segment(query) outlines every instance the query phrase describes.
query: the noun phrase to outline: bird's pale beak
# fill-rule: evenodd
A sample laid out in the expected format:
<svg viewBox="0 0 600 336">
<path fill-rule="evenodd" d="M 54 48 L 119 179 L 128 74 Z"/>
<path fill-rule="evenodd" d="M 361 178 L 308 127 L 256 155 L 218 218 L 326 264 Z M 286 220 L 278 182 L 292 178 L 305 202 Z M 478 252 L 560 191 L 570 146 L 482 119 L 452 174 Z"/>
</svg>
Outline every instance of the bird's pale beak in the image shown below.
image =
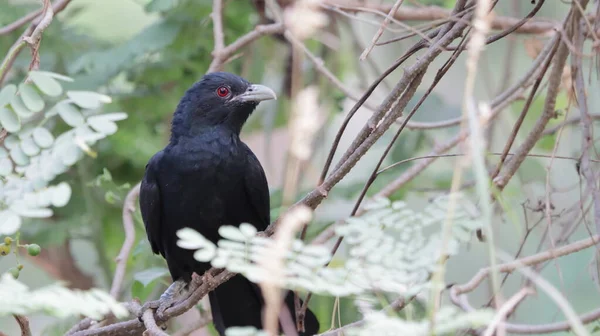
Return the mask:
<svg viewBox="0 0 600 336">
<path fill-rule="evenodd" d="M 266 86 L 257 84 L 254 84 L 249 86 L 247 90 L 243 93 L 234 98 L 234 100 L 245 102 L 259 102 L 267 100 L 277 99 L 275 92 L 270 88 Z"/>
</svg>

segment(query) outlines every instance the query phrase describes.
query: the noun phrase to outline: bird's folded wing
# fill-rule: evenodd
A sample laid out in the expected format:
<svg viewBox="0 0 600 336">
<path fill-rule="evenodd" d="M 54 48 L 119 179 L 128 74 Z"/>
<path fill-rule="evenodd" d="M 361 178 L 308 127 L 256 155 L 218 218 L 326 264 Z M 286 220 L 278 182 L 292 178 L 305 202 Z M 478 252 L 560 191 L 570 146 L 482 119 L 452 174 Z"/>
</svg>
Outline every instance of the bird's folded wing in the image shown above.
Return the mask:
<svg viewBox="0 0 600 336">
<path fill-rule="evenodd" d="M 254 223 L 258 230 L 262 230 L 266 229 L 270 222 L 270 201 L 267 180 L 263 169 L 259 161 L 253 153 L 247 148 L 248 153 L 247 158 L 248 158 L 247 167 L 245 171 L 245 188 L 246 194 L 255 213 L 257 218 L 260 220 L 260 223 Z"/>
<path fill-rule="evenodd" d="M 146 171 L 141 183 L 139 201 L 141 213 L 145 226 L 149 242 L 150 242 L 152 250 L 155 254 L 164 254 L 160 245 L 161 207 L 161 203 L 160 192 L 155 173 L 157 163 L 160 157 L 160 152 L 153 156 L 146 166 Z"/>
</svg>

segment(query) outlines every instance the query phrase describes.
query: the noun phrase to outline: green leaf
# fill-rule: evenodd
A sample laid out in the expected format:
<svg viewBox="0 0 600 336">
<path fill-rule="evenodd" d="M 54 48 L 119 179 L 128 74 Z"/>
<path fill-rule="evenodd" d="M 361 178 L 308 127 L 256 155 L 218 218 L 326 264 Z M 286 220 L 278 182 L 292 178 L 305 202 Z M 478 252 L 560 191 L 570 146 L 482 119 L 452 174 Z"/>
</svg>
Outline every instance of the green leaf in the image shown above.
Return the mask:
<svg viewBox="0 0 600 336">
<path fill-rule="evenodd" d="M 0 147 L 0 158 L 3 158 L 8 157 L 8 153 L 6 149 L 4 147 Z"/>
<path fill-rule="evenodd" d="M 53 206 L 57 207 L 61 207 L 65 206 L 68 202 L 71 196 L 72 191 L 70 185 L 65 182 L 62 182 L 52 189 L 52 199 L 51 201 Z"/>
<path fill-rule="evenodd" d="M 25 154 L 31 157 L 36 155 L 40 152 L 40 148 L 39 148 L 31 137 L 27 137 L 27 138 L 22 139 L 20 144 L 21 148 Z"/>
<path fill-rule="evenodd" d="M 69 126 L 76 127 L 81 125 L 85 122 L 83 117 L 81 113 L 71 104 L 67 101 L 63 101 L 58 103 L 55 107 L 58 111 L 58 112 L 61 117 Z"/>
<path fill-rule="evenodd" d="M 20 142 L 18 137 L 15 135 L 10 135 L 4 139 L 4 146 L 8 149 L 10 150 L 18 146 Z"/>
<path fill-rule="evenodd" d="M 14 204 L 10 206 L 10 210 L 21 216 L 25 217 L 36 218 L 46 218 L 51 217 L 53 213 L 51 209 L 43 208 L 31 208 L 27 207 L 23 204 Z"/>
<path fill-rule="evenodd" d="M 132 297 L 137 298 L 139 298 L 141 302 L 147 301 L 147 300 L 154 290 L 154 289 L 158 283 L 154 283 L 146 287 L 139 282 L 138 281 L 134 281 L 132 286 L 131 289 L 131 293 Z"/>
<path fill-rule="evenodd" d="M 62 161 L 66 166 L 70 166 L 74 164 L 79 159 L 82 152 L 75 144 L 71 145 L 64 146 L 63 150 L 59 155 L 62 160 Z"/>
<path fill-rule="evenodd" d="M 52 97 L 59 96 L 63 91 L 62 87 L 58 81 L 51 76 L 50 76 L 45 72 L 33 71 L 28 74 L 32 80 L 40 90 L 45 94 Z"/>
<path fill-rule="evenodd" d="M 0 158 L 0 176 L 7 176 L 12 173 L 13 169 L 12 161 L 9 158 L 5 157 L 4 158 Z"/>
<path fill-rule="evenodd" d="M 26 106 L 20 96 L 15 95 L 11 100 L 11 105 L 13 109 L 20 117 L 27 118 L 31 117 L 34 113 L 27 107 Z"/>
<path fill-rule="evenodd" d="M 34 72 L 44 75 L 60 80 L 68 82 L 73 82 L 74 80 L 70 77 L 63 75 L 51 72 L 45 71 L 38 71 L 40 70 Z"/>
<path fill-rule="evenodd" d="M 11 235 L 18 231 L 21 225 L 21 217 L 12 211 L 8 210 L 0 211 L 0 235 Z"/>
<path fill-rule="evenodd" d="M 134 276 L 134 280 L 139 282 L 145 287 L 152 282 L 157 279 L 158 279 L 169 273 L 169 270 L 163 267 L 154 267 L 137 273 Z"/>
<path fill-rule="evenodd" d="M 0 92 L 0 107 L 2 107 L 8 104 L 16 94 L 17 88 L 14 84 L 10 84 L 1 89 Z"/>
<path fill-rule="evenodd" d="M 14 146 L 10 151 L 10 153 L 11 157 L 16 164 L 22 166 L 29 164 L 29 158 L 23 151 L 20 146 Z"/>
<path fill-rule="evenodd" d="M 38 127 L 33 130 L 32 135 L 34 140 L 37 144 L 39 146 L 43 148 L 47 148 L 51 146 L 54 142 L 54 138 L 52 134 L 45 128 L 41 127 Z"/>
<path fill-rule="evenodd" d="M 20 118 L 12 109 L 4 107 L 0 107 L 0 125 L 8 131 L 8 132 L 13 133 L 19 131 L 21 128 Z"/>
<path fill-rule="evenodd" d="M 88 123 L 90 127 L 91 127 L 98 132 L 99 132 L 106 135 L 110 135 L 114 134 L 117 130 L 118 128 L 116 124 L 112 121 L 104 119 L 90 118 L 88 118 Z"/>
<path fill-rule="evenodd" d="M 34 88 L 31 84 L 21 83 L 19 86 L 19 91 L 23 102 L 28 109 L 34 112 L 39 112 L 43 109 L 45 104 L 42 98 Z"/>
<path fill-rule="evenodd" d="M 67 91 L 67 96 L 76 104 L 83 108 L 90 109 L 94 109 L 99 108 L 102 102 L 106 104 L 112 101 L 110 97 L 105 95 L 90 91 Z"/>
<path fill-rule="evenodd" d="M 128 117 L 127 113 L 121 112 L 117 112 L 115 113 L 111 113 L 98 115 L 92 116 L 88 118 L 88 122 L 91 120 L 99 120 L 118 121 L 126 119 Z"/>
</svg>

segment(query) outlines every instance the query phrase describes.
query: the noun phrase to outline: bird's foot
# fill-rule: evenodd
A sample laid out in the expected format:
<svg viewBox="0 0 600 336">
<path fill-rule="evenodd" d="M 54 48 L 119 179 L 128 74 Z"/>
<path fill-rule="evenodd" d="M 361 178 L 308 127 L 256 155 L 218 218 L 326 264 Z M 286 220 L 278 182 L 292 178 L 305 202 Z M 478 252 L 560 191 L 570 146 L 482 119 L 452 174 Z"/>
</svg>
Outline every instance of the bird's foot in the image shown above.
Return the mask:
<svg viewBox="0 0 600 336">
<path fill-rule="evenodd" d="M 143 315 L 148 309 L 152 309 L 154 310 L 158 308 L 160 304 L 160 300 L 152 300 L 154 301 L 149 301 L 143 304 L 139 311 L 138 310 L 137 316 L 138 320 L 143 323 Z"/>
<path fill-rule="evenodd" d="M 151 309 L 155 310 L 155 314 L 158 319 L 162 320 L 164 316 L 164 312 L 169 308 L 174 305 L 177 301 L 176 297 L 181 291 L 185 285 L 185 282 L 179 280 L 172 283 L 165 292 L 161 295 L 159 300 L 150 301 L 145 303 L 141 308 L 138 314 L 138 318 L 142 323 L 142 317 L 144 313 L 147 309 Z"/>
</svg>

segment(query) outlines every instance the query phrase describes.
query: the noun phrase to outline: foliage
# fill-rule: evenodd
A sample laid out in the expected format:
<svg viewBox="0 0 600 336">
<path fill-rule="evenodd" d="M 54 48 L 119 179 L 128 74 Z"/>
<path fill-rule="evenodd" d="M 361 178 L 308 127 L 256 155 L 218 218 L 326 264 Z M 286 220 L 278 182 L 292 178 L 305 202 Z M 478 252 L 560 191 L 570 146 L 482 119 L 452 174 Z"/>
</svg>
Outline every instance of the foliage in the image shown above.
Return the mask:
<svg viewBox="0 0 600 336">
<path fill-rule="evenodd" d="M 127 191 L 140 179 L 148 159 L 167 142 L 170 117 L 183 92 L 207 71 L 213 48 L 212 1 L 182 0 L 142 0 L 129 2 L 127 9 L 118 1 L 72 1 L 44 31 L 40 51 L 40 71 L 29 72 L 31 56 L 27 45 L 11 67 L 0 90 L 0 238 L 15 239 L 16 244 L 0 244 L 0 254 L 26 250 L 16 267 L 0 265 L 3 288 L 19 288 L 29 300 L 40 291 L 30 291 L 12 279 L 28 261 L 50 264 L 53 253 L 94 277 L 94 285 L 108 287 L 114 274 L 114 259 L 123 244 L 122 207 Z M 460 182 L 450 163 L 470 159 L 468 146 L 457 148 L 455 158 L 444 157 L 412 177 L 386 199 L 375 200 L 361 217 L 345 219 L 376 162 L 399 125 L 395 123 L 367 153 L 354 170 L 329 192 L 308 229 L 306 242 L 332 225 L 337 225 L 334 238 L 345 237 L 343 245 L 332 260 L 329 250 L 295 241 L 286 258 L 286 277 L 278 280 L 288 288 L 315 291 L 310 305 L 324 328 L 364 320 L 362 326 L 344 329 L 344 334 L 370 335 L 388 332 L 419 335 L 429 327 L 427 298 L 419 297 L 397 315 L 365 308 L 358 303 L 363 300 L 383 305 L 398 296 L 427 295 L 432 284 L 428 275 L 450 254 L 460 267 L 448 267 L 445 282 L 463 278 L 489 263 L 480 252 L 482 244 L 474 242 L 464 257 L 455 255 L 483 221 L 472 216 L 475 207 L 463 198 L 460 209 L 450 219 L 453 234 L 442 239 L 440 231 L 447 212 L 447 198 L 437 198 L 425 207 L 427 198 L 457 187 L 469 191 L 476 177 L 470 169 L 465 168 Z M 580 209 L 581 214 L 555 226 L 564 230 L 557 242 L 568 241 L 579 222 L 589 223 L 587 199 L 581 196 L 583 188 L 580 124 L 570 123 L 563 133 L 551 132 L 536 141 L 533 151 L 538 157 L 527 157 L 497 200 L 505 216 L 495 213 L 493 226 L 509 220 L 514 225 L 503 226 L 489 242 L 492 247 L 524 255 L 548 243 L 544 225 Z M 382 26 L 383 16 L 349 11 L 342 15 L 341 10 L 329 11 L 331 24 L 311 40 L 304 41 L 309 49 L 356 97 L 419 37 L 392 43 L 382 42 L 409 32 L 409 28 L 391 21 Z M 196 249 L 198 258 L 246 274 L 255 281 L 269 279 L 257 263 L 274 242 L 258 235 L 250 226 L 222 227 L 223 240 L 216 245 L 205 242 L 195 231 L 181 230 L 182 245 Z M 354 102 L 305 56 L 298 86 L 319 83 L 319 102 L 329 122 L 315 140 L 315 155 L 300 168 L 297 199 L 312 190 L 337 128 Z M 420 163 L 419 156 L 452 152 L 438 150 L 461 130 L 461 125 L 440 128 L 404 130 L 380 167 L 404 161 L 376 177 L 366 194 L 367 200 Z M 285 91 L 291 45 L 280 37 L 265 36 L 234 53 L 224 69 L 274 87 L 278 93 Z M 120 295 L 124 301 L 135 296 L 143 301 L 156 298 L 170 281 L 163 259 L 151 253 L 138 212 L 133 213 L 136 236 Z M 283 180 L 278 171 L 283 160 L 269 155 L 283 145 L 273 138 L 285 133 L 292 101 L 282 93 L 278 104 L 256 110 L 243 132 L 264 132 L 265 168 L 275 166 L 271 189 L 271 218 L 275 218 L 288 209 L 276 180 Z M 478 68 L 476 96 L 490 98 L 519 79 L 524 62 L 516 56 L 505 63 L 506 56 L 520 53 L 522 38 L 513 38 L 488 45 L 480 61 L 494 65 Z M 462 57 L 410 120 L 425 124 L 445 121 L 462 116 L 461 99 L 465 71 Z M 264 21 L 253 4 L 261 1 L 224 1 L 223 23 L 226 46 Z M 485 145 L 490 152 L 499 152 L 526 103 L 520 98 L 491 122 Z M 460 314 L 443 305 L 435 315 L 436 334 L 481 325 L 490 320 L 488 311 Z M 538 121 L 548 96 L 544 80 L 511 147 L 505 167 Z M 57 292 L 71 299 L 69 307 L 42 306 L 22 313 L 41 311 L 60 317 L 58 310 L 64 309 L 70 317 L 81 313 L 84 299 L 99 301 L 96 294 L 69 291 L 63 288 Z M 0 0 L 0 28 L 39 8 L 39 1 Z M 556 112 L 546 129 L 577 117 L 579 108 L 566 92 L 558 94 Z M 102 3 L 103 8 L 113 6 L 121 13 L 137 10 L 147 23 L 108 21 L 88 6 Z M 372 112 L 361 108 L 344 135 L 333 165 Z M 368 103 L 376 108 L 391 91 L 402 71 L 395 71 L 377 88 Z M 570 4 L 547 2 L 540 14 L 559 23 Z M 493 21 L 530 10 L 529 3 L 517 8 L 499 1 Z M 426 90 L 434 70 L 432 66 L 404 111 L 404 117 Z M 434 10 L 452 10 L 457 0 L 422 0 L 417 2 Z M 0 50 L 8 51 L 27 25 L 0 37 Z M 373 52 L 364 60 L 357 59 L 380 27 L 386 28 Z M 441 25 L 446 21 L 432 22 L 401 20 L 419 30 Z M 553 310 L 555 306 L 542 304 L 542 309 L 518 310 L 521 320 L 531 319 L 532 312 Z M 230 328 L 230 335 L 260 335 L 262 331 L 251 328 Z M 499 154 L 477 153 L 485 156 L 487 166 L 493 172 Z M 422 50 L 400 67 L 408 69 L 429 51 Z M 97 23 L 81 26 L 76 23 L 85 12 Z M 53 333 L 61 336 L 75 321 L 55 326 Z M 113 40 L 104 38 L 107 28 L 123 35 Z M 541 44 L 554 32 L 533 36 Z M 571 287 L 591 295 L 595 287 L 580 289 L 580 283 Z M 550 202 L 541 225 L 537 225 L 546 201 Z M 574 78 L 567 64 L 562 80 Z M 488 302 L 473 291 L 473 302 Z M 564 274 L 577 274 L 571 262 Z M 393 0 L 376 3 L 391 9 Z M 437 250 L 445 238 L 445 247 L 446 256 Z M 527 201 L 523 207 L 524 229 L 518 205 Z M 541 235 L 539 244 L 524 241 Z M 111 306 L 102 300 L 105 310 L 96 307 L 99 315 Z M 551 153 L 558 155 L 552 160 L 542 157 Z M 510 286 L 504 286 L 502 295 L 510 293 Z M 576 47 L 568 46 L 573 60 Z M 451 55 L 443 52 L 436 62 Z M 590 81 L 588 93 L 597 89 Z M 576 206 L 564 203 L 577 198 Z M 128 112 L 107 114 L 103 110 Z"/>
<path fill-rule="evenodd" d="M 284 277 L 277 279 L 262 266 L 273 258 L 275 239 L 258 236 L 255 227 L 249 224 L 242 224 L 238 227 L 232 226 L 222 226 L 218 232 L 223 238 L 215 245 L 193 229 L 185 228 L 178 231 L 178 247 L 196 250 L 194 257 L 200 262 L 210 262 L 212 266 L 243 274 L 250 280 L 256 282 L 273 282 L 282 287 L 294 290 L 302 290 L 333 296 L 359 296 L 366 298 L 387 293 L 409 297 L 420 293 L 431 285 L 429 278 L 439 259 L 458 253 L 461 244 L 469 241 L 473 231 L 481 227 L 472 203 L 461 194 L 453 194 L 454 198 L 443 196 L 436 198 L 421 212 L 415 212 L 402 201 L 391 202 L 387 199 L 377 199 L 366 206 L 367 212 L 360 216 L 349 218 L 335 229 L 337 237 L 344 237 L 348 248 L 348 258 L 344 263 L 324 268 L 331 260 L 330 251 L 323 245 L 307 245 L 297 238 L 285 256 Z M 392 327 L 396 324 L 402 325 L 401 330 L 412 330 L 411 335 L 419 335 L 427 330 L 427 322 L 392 322 L 375 313 L 362 334 L 366 335 L 385 326 Z M 449 313 L 438 316 L 442 320 L 447 318 L 449 324 L 436 324 L 441 333 L 451 326 L 464 327 L 461 323 L 481 323 L 482 315 L 461 315 L 454 325 L 449 322 L 454 319 Z M 445 255 L 441 255 L 442 237 L 441 228 L 445 220 L 452 220 L 452 233 L 446 243 Z M 450 202 L 456 202 L 452 214 L 448 213 Z"/>
<path fill-rule="evenodd" d="M 87 291 L 80 291 L 70 290 L 59 284 L 52 285 L 32 291 L 26 286 L 16 280 L 10 274 L 3 274 L 0 279 L 0 316 L 12 314 L 26 314 L 40 312 L 61 318 L 80 315 L 98 319 L 108 313 L 112 313 L 117 317 L 123 317 L 128 315 L 127 309 L 103 291 L 95 289 Z"/>
<path fill-rule="evenodd" d="M 23 217 L 36 218 L 50 217 L 53 213 L 49 206 L 60 207 L 67 205 L 71 195 L 71 186 L 65 182 L 54 185 L 49 185 L 57 176 L 65 172 L 87 153 L 91 156 L 97 155 L 88 147 L 118 130 L 115 121 L 124 120 L 127 115 L 123 113 L 99 114 L 101 106 L 111 101 L 110 97 L 95 92 L 68 90 L 63 94 L 63 88 L 58 80 L 71 81 L 68 77 L 48 72 L 35 71 L 28 74 L 31 82 L 25 81 L 17 86 L 13 84 L 6 85 L 0 92 L 0 124 L 8 134 L 4 142 L 4 147 L 0 147 L 0 172 L 2 176 L 0 183 L 0 234 L 10 235 L 19 230 Z M 57 101 L 50 108 L 42 96 Z M 58 122 L 58 115 L 69 128 L 63 132 L 64 126 Z M 51 132 L 52 129 L 60 129 L 60 135 L 55 137 Z"/>
<path fill-rule="evenodd" d="M 493 317 L 493 312 L 490 310 L 481 310 L 465 313 L 453 307 L 442 307 L 436 316 L 433 333 L 430 328 L 430 320 L 408 321 L 393 317 L 381 312 L 374 312 L 365 314 L 365 322 L 363 326 L 355 327 L 351 327 L 346 330 L 347 334 L 360 336 L 381 335 L 396 334 L 416 336 L 425 336 L 434 333 L 436 335 L 455 335 L 457 330 L 481 327 L 487 325 Z"/>
</svg>

